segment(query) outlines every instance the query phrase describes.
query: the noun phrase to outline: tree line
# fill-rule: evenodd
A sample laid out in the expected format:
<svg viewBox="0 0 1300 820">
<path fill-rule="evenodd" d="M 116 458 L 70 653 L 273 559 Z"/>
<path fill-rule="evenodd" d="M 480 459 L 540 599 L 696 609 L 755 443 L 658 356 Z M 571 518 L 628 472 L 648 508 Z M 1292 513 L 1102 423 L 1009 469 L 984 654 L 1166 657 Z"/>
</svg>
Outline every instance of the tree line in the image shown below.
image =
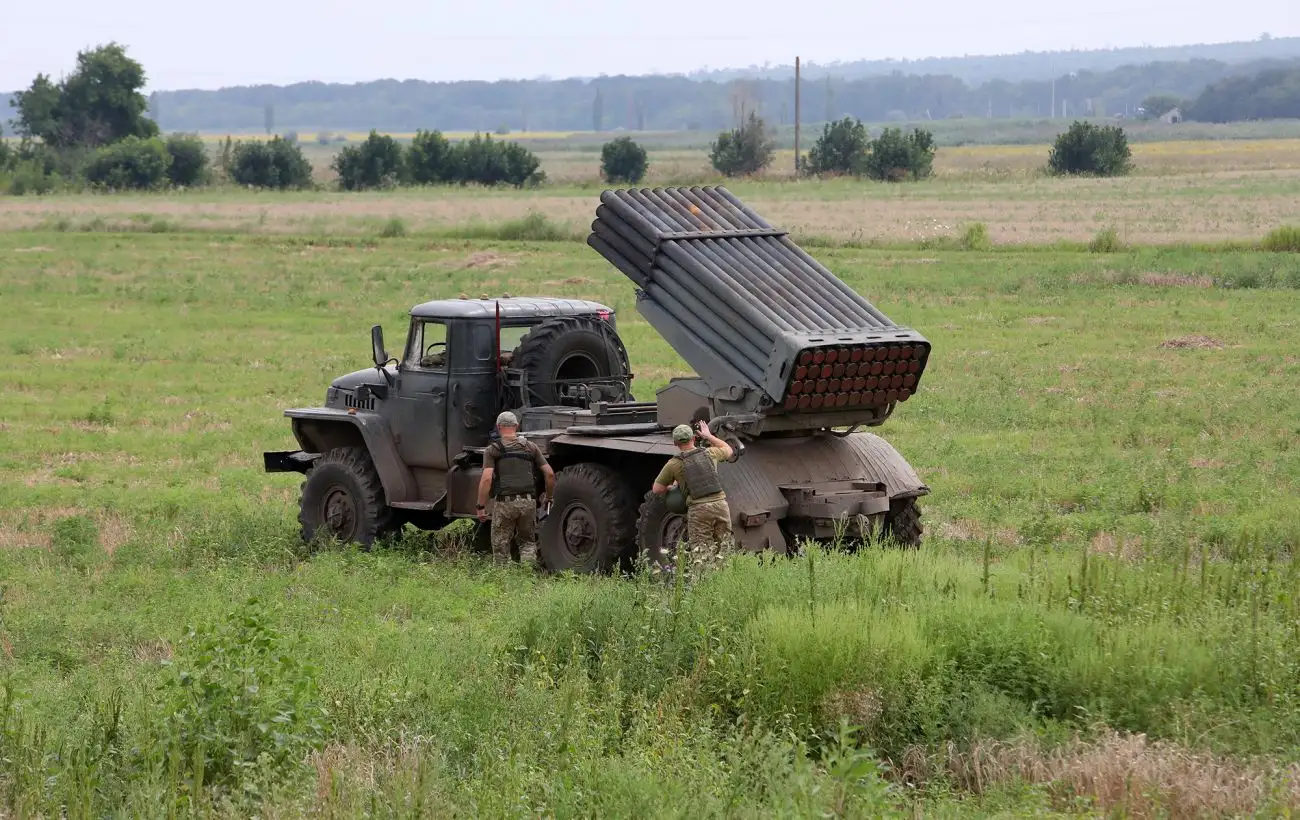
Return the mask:
<svg viewBox="0 0 1300 820">
<path fill-rule="evenodd" d="M 248 86 L 222 89 L 156 92 L 150 102 L 150 113 L 163 127 L 174 130 L 231 132 L 264 130 L 271 119 L 282 128 L 409 133 L 436 121 L 448 130 L 479 131 L 710 131 L 731 126 L 743 119 L 742 111 L 756 110 L 775 125 L 793 124 L 793 79 L 694 80 L 683 76 L 614 77 L 585 80 L 473 82 L 377 81 L 350 85 L 313 82 L 281 86 Z M 852 79 L 828 77 L 803 81 L 801 111 L 803 122 L 821 124 L 849 116 L 871 122 L 911 122 L 958 117 L 1070 118 L 1134 113 L 1146 97 L 1162 94 L 1190 100 L 1210 85 L 1230 77 L 1254 75 L 1266 70 L 1300 68 L 1300 60 L 1241 63 L 1199 59 L 1125 66 L 1102 72 L 1081 71 L 1046 80 L 1007 81 L 999 78 L 973 86 L 952 75 L 896 73 Z"/>
</svg>

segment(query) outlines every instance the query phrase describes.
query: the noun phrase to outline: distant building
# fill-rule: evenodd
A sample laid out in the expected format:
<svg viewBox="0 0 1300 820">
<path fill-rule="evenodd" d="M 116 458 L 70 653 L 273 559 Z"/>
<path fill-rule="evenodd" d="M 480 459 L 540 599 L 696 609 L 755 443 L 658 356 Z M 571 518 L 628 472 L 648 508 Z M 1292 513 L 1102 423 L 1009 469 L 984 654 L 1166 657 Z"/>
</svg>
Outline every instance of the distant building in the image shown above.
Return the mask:
<svg viewBox="0 0 1300 820">
<path fill-rule="evenodd" d="M 1183 115 L 1180 108 L 1176 107 L 1164 114 L 1159 118 L 1162 123 L 1171 124 L 1183 122 Z"/>
</svg>

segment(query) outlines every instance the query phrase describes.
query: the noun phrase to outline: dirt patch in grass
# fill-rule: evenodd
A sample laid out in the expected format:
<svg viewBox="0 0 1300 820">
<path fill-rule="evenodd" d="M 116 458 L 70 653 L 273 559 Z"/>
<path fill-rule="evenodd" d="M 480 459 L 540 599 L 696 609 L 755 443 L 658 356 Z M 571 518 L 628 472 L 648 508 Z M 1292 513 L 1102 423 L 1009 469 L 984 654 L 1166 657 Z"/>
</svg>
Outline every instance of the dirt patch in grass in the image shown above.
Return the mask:
<svg viewBox="0 0 1300 820">
<path fill-rule="evenodd" d="M 1163 349 L 1221 349 L 1225 346 L 1221 340 L 1205 335 L 1187 335 L 1164 341 L 1160 346 Z"/>
<path fill-rule="evenodd" d="M 460 266 L 464 269 L 470 269 L 490 267 L 511 266 L 518 264 L 521 254 L 511 254 L 489 251 L 481 251 L 470 254 Z"/>
<path fill-rule="evenodd" d="M 562 286 L 587 286 L 595 284 L 593 280 L 583 277 L 574 276 L 559 280 L 544 281 L 543 285 L 551 287 Z"/>
<path fill-rule="evenodd" d="M 34 246 L 30 247 L 18 248 L 13 249 L 12 253 L 36 253 L 53 252 L 54 249 L 46 246 Z"/>
</svg>

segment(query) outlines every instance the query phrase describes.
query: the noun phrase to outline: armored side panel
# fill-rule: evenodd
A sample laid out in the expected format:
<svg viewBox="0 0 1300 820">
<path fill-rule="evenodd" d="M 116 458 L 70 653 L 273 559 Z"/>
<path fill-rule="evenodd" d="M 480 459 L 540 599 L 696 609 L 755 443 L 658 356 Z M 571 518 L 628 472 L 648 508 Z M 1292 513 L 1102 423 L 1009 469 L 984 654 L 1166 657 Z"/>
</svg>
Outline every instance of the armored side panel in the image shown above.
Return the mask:
<svg viewBox="0 0 1300 820">
<path fill-rule="evenodd" d="M 871 304 L 723 187 L 695 187 L 604 191 L 588 243 L 638 286 L 638 310 L 698 373 L 714 398 L 726 396 L 766 416 L 792 416 L 786 424 L 764 424 L 765 429 L 812 427 L 827 419 L 834 424 L 879 424 L 897 402 L 906 401 L 918 389 L 932 345 L 917 332 L 895 324 Z"/>
</svg>

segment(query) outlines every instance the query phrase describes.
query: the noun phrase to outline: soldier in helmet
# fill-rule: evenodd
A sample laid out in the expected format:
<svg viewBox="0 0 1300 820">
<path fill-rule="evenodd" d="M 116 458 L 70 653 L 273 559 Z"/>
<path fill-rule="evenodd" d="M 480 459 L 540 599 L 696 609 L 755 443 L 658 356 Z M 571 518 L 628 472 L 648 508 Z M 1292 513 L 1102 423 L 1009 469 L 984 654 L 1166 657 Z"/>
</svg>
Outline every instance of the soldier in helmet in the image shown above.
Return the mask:
<svg viewBox="0 0 1300 820">
<path fill-rule="evenodd" d="M 494 500 L 491 529 L 491 538 L 494 560 L 500 564 L 510 563 L 512 542 L 518 541 L 521 564 L 539 564 L 537 553 L 536 528 L 538 505 L 535 497 L 537 470 L 545 476 L 545 495 L 543 507 L 549 506 L 553 497 L 555 482 L 554 472 L 537 445 L 517 436 L 518 418 L 509 411 L 500 413 L 496 421 L 501 440 L 489 444 L 484 453 L 484 466 L 478 490 L 477 515 L 481 522 L 487 522 L 486 501 L 490 492 Z"/>
<path fill-rule="evenodd" d="M 695 433 L 689 424 L 678 425 L 673 431 L 673 440 L 679 452 L 670 459 L 655 479 L 652 490 L 655 494 L 664 495 L 676 483 L 686 495 L 688 547 L 695 563 L 712 562 L 719 559 L 731 540 L 732 527 L 729 506 L 718 475 L 717 464 L 734 456 L 730 445 L 713 435 L 704 421 L 699 422 L 699 437 L 708 442 L 708 448 L 697 446 Z"/>
</svg>

